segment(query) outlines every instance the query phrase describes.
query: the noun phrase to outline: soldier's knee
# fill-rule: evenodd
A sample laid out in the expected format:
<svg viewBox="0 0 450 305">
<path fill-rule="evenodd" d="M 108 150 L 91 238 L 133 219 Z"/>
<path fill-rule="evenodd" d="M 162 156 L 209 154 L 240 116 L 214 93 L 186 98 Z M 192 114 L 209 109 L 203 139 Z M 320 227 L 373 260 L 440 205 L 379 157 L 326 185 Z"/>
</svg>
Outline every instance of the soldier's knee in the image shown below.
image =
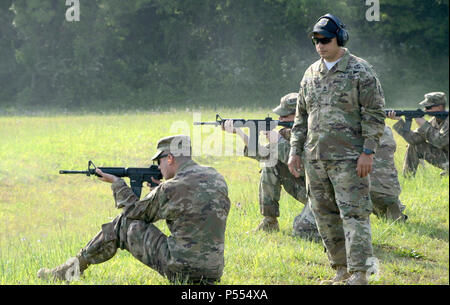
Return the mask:
<svg viewBox="0 0 450 305">
<path fill-rule="evenodd" d="M 135 243 L 136 241 L 141 239 L 142 235 L 141 233 L 146 229 L 144 228 L 143 227 L 143 223 L 142 221 L 134 220 L 136 221 L 132 221 L 128 226 L 126 234 L 127 238 L 127 242 L 130 244 Z"/>
<path fill-rule="evenodd" d="M 276 183 L 279 179 L 278 171 L 276 167 L 263 167 L 261 173 L 261 181 L 267 183 Z"/>
</svg>

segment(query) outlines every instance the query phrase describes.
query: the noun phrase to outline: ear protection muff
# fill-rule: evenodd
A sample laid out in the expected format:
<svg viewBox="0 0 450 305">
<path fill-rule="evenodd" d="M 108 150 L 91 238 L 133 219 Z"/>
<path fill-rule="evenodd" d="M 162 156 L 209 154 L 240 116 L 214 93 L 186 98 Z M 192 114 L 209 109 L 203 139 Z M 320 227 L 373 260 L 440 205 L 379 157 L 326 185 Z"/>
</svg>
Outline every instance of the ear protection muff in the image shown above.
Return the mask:
<svg viewBox="0 0 450 305">
<path fill-rule="evenodd" d="M 331 14 L 327 14 L 325 15 L 320 17 L 316 22 L 316 23 L 321 19 L 325 18 L 331 20 L 338 28 L 337 32 L 336 33 L 337 42 L 338 46 L 345 46 L 345 45 L 349 39 L 349 35 L 347 31 L 345 29 L 345 24 L 342 23 L 338 18 Z"/>
</svg>

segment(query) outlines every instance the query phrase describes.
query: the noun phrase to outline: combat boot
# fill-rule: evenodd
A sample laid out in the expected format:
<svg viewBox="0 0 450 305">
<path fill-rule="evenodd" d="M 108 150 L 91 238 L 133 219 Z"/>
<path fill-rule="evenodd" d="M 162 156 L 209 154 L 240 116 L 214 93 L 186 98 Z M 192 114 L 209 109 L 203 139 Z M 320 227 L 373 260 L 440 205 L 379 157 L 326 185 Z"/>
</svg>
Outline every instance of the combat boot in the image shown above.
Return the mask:
<svg viewBox="0 0 450 305">
<path fill-rule="evenodd" d="M 402 222 L 406 222 L 406 221 L 408 218 L 408 216 L 402 213 L 402 211 L 396 206 L 391 206 L 387 208 L 386 214 L 386 218 L 395 221 Z"/>
<path fill-rule="evenodd" d="M 88 265 L 86 260 L 82 256 L 78 256 L 69 259 L 63 264 L 59 266 L 52 269 L 42 268 L 37 272 L 37 277 L 46 280 L 54 280 L 65 281 L 69 282 L 78 279 L 82 275 L 84 270 L 86 270 Z"/>
<path fill-rule="evenodd" d="M 346 285 L 368 285 L 368 281 L 366 276 L 366 272 L 364 271 L 355 271 L 357 272 L 353 272 L 348 280 L 347 279 Z"/>
<path fill-rule="evenodd" d="M 336 273 L 335 277 L 330 280 L 325 280 L 320 282 L 320 285 L 333 285 L 338 284 L 342 282 L 345 282 L 351 275 L 352 274 L 348 273 L 347 268 L 346 266 L 340 266 L 336 268 Z"/>
<path fill-rule="evenodd" d="M 261 230 L 266 232 L 270 232 L 279 231 L 279 226 L 278 221 L 276 217 L 265 216 L 256 229 L 252 230 L 255 231 L 259 231 Z"/>
</svg>

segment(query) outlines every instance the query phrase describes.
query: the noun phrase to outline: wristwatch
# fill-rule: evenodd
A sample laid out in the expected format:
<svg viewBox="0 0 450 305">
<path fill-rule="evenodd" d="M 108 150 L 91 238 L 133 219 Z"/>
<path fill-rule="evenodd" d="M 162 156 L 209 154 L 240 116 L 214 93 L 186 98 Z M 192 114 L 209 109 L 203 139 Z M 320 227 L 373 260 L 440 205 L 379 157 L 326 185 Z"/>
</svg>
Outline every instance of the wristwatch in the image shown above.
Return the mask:
<svg viewBox="0 0 450 305">
<path fill-rule="evenodd" d="M 367 148 L 363 148 L 363 152 L 368 155 L 376 153 L 372 150 Z"/>
</svg>

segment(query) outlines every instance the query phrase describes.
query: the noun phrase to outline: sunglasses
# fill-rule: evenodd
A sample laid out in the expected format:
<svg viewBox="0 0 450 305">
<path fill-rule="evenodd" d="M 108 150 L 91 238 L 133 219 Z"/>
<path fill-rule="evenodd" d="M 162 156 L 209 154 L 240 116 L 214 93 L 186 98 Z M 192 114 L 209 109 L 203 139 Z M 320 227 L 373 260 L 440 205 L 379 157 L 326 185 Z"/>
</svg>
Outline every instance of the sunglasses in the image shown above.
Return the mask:
<svg viewBox="0 0 450 305">
<path fill-rule="evenodd" d="M 426 106 L 425 109 L 428 110 L 432 109 L 434 106 Z"/>
<path fill-rule="evenodd" d="M 157 160 L 156 160 L 158 165 L 160 165 L 160 159 L 161 159 L 168 156 L 170 154 L 163 154 L 159 156 Z"/>
<path fill-rule="evenodd" d="M 320 43 L 323 44 L 327 44 L 331 42 L 332 40 L 332 38 L 321 38 L 311 37 L 312 41 L 313 44 L 316 45 Z"/>
</svg>

